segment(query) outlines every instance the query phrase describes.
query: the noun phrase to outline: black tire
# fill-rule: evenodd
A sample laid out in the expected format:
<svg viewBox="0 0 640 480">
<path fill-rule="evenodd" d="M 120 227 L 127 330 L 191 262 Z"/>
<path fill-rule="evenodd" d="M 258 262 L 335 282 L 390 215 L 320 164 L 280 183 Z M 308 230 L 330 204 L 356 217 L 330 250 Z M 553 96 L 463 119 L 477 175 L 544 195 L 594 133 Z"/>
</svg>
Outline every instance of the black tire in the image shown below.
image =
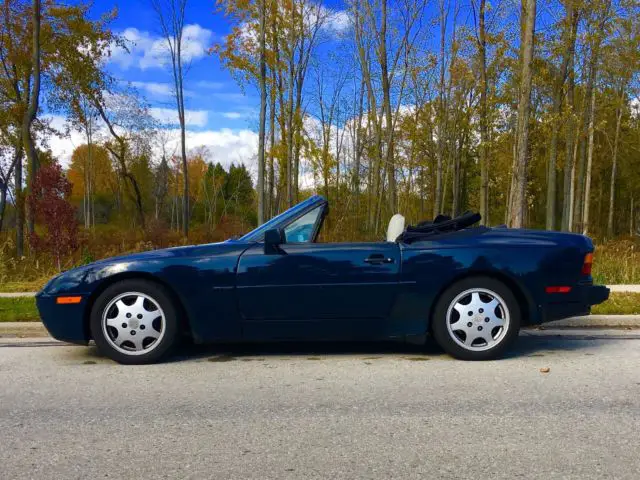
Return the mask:
<svg viewBox="0 0 640 480">
<path fill-rule="evenodd" d="M 454 284 L 445 291 L 437 301 L 431 321 L 433 334 L 436 341 L 446 352 L 457 359 L 466 360 L 489 360 L 501 357 L 518 336 L 521 323 L 521 314 L 520 307 L 511 289 L 501 282 L 489 277 L 477 276 L 464 279 Z M 479 289 L 493 292 L 498 295 L 504 304 L 503 310 L 499 310 L 501 315 L 508 315 L 509 320 L 503 330 L 495 326 L 495 345 L 491 346 L 489 342 L 480 338 L 473 341 L 479 340 L 478 344 L 465 347 L 459 343 L 466 343 L 464 333 L 457 334 L 448 328 L 447 321 L 454 325 L 457 318 L 452 319 L 447 317 L 450 305 L 452 317 L 455 317 L 453 303 L 459 295 L 474 289 Z M 473 328 L 483 329 L 483 314 L 474 311 L 467 324 L 471 323 Z M 458 338 L 458 343 L 453 337 Z"/>
<path fill-rule="evenodd" d="M 170 295 L 163 286 L 151 281 L 140 279 L 128 279 L 113 284 L 103 291 L 95 301 L 90 316 L 90 329 L 94 340 L 100 352 L 119 363 L 124 364 L 143 364 L 154 363 L 167 356 L 175 345 L 179 330 L 178 311 Z M 128 348 L 125 344 L 119 351 L 114 341 L 107 338 L 104 330 L 107 330 L 107 335 L 117 331 L 102 325 L 105 308 L 113 309 L 108 305 L 119 296 L 130 293 L 139 293 L 149 298 L 159 306 L 164 314 L 163 333 L 157 341 L 146 337 L 144 341 L 151 340 L 151 345 L 146 347 L 150 350 L 144 353 L 144 347 L 141 348 L 139 353 L 129 353 L 121 351 Z M 139 330 L 135 330 L 144 336 L 149 330 L 145 333 Z M 146 328 L 139 326 L 135 328 Z"/>
</svg>

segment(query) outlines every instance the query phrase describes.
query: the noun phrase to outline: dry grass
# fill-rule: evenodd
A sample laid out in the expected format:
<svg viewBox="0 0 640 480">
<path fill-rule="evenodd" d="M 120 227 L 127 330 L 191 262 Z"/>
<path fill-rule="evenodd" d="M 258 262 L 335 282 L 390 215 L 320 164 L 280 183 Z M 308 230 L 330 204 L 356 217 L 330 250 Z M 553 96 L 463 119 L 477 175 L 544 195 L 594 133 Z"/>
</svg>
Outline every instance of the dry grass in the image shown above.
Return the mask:
<svg viewBox="0 0 640 480">
<path fill-rule="evenodd" d="M 640 243 L 633 238 L 609 242 L 596 248 L 594 259 L 593 272 L 594 282 L 598 284 L 612 285 L 617 284 L 640 284 Z"/>
</svg>

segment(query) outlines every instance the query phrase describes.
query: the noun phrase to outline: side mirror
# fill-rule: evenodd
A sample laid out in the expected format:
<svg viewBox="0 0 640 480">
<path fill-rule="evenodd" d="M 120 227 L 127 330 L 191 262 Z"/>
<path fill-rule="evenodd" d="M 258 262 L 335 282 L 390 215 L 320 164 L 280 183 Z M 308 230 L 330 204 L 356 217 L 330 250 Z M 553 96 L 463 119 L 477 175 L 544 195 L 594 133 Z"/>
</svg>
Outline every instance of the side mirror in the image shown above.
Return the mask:
<svg viewBox="0 0 640 480">
<path fill-rule="evenodd" d="M 265 254 L 274 254 L 281 253 L 279 246 L 286 243 L 286 237 L 283 229 L 270 229 L 265 232 L 264 241 L 264 246 Z"/>
</svg>

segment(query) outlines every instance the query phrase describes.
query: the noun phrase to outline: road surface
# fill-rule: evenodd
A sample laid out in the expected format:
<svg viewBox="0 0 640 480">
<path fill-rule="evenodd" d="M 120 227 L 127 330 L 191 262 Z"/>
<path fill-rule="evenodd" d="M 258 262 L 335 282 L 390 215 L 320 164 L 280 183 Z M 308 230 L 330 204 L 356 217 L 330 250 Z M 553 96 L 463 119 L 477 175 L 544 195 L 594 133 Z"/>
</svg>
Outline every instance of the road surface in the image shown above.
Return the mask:
<svg viewBox="0 0 640 480">
<path fill-rule="evenodd" d="M 458 362 L 434 349 L 389 345 L 292 346 L 203 348 L 165 364 L 139 367 L 120 366 L 98 356 L 94 348 L 62 345 L 42 339 L 28 342 L 0 338 L 0 478 L 125 478 L 302 479 L 325 478 L 541 478 L 640 478 L 640 335 L 636 332 L 614 331 L 612 336 L 594 331 L 572 337 L 557 336 L 552 331 L 524 335 L 507 360 L 473 363 Z"/>
</svg>

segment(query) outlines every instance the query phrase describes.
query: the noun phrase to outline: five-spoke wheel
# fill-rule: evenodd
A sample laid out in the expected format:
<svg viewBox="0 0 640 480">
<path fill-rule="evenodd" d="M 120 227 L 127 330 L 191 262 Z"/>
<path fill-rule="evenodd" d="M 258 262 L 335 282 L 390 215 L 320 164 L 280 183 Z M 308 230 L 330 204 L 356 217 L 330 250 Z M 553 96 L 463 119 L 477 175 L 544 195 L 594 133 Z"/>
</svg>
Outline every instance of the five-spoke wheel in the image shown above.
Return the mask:
<svg viewBox="0 0 640 480">
<path fill-rule="evenodd" d="M 518 303 L 510 289 L 500 281 L 486 277 L 471 277 L 456 283 L 441 295 L 437 303 L 432 320 L 432 328 L 435 339 L 443 349 L 457 358 L 469 360 L 479 360 L 497 358 L 518 335 L 520 324 L 520 312 Z"/>
<path fill-rule="evenodd" d="M 175 307 L 171 297 L 161 285 L 144 280 L 132 279 L 116 283 L 107 288 L 97 299 L 92 309 L 90 323 L 92 335 L 99 349 L 108 356 L 121 363 L 149 363 L 157 360 L 171 348 L 177 335 L 177 316 Z"/>
</svg>

